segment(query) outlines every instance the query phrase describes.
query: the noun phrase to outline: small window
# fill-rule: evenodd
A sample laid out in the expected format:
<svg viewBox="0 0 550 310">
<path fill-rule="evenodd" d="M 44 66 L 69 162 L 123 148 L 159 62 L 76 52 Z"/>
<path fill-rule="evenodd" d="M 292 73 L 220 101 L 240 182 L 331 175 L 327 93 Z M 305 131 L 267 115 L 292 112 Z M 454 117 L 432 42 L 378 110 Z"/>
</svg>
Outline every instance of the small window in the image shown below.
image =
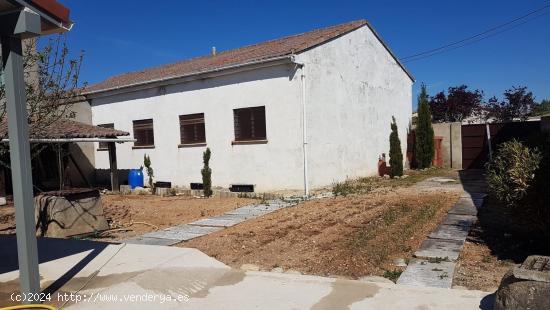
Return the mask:
<svg viewBox="0 0 550 310">
<path fill-rule="evenodd" d="M 133 121 L 133 127 L 134 137 L 137 141 L 134 144 L 134 146 L 141 147 L 143 146 L 148 147 L 154 146 L 154 138 L 153 123 L 153 119 L 145 119 L 143 120 L 139 120 Z"/>
<path fill-rule="evenodd" d="M 108 148 L 108 143 L 106 142 L 99 142 L 99 150 L 107 150 Z M 101 124 L 97 125 L 98 127 L 109 128 L 114 129 L 114 124 L 112 123 L 109 123 L 105 124 Z"/>
<path fill-rule="evenodd" d="M 266 140 L 265 108 L 264 105 L 260 107 L 252 107 L 248 108 L 234 109 L 234 119 L 235 141 L 243 141 Z"/>
<path fill-rule="evenodd" d="M 205 132 L 204 113 L 197 113 L 199 114 L 179 115 L 180 123 L 180 140 L 181 144 L 189 144 L 206 143 Z"/>
</svg>

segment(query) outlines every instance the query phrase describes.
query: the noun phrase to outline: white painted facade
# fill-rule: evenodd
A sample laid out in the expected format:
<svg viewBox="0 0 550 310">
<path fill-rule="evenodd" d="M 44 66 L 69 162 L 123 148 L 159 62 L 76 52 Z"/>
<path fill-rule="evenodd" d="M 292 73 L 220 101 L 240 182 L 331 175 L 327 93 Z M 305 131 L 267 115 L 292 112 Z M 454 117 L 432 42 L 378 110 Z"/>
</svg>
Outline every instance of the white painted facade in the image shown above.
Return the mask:
<svg viewBox="0 0 550 310">
<path fill-rule="evenodd" d="M 231 184 L 254 184 L 257 191 L 300 190 L 304 187 L 303 118 L 302 73 L 305 73 L 308 153 L 307 161 L 309 185 L 313 188 L 331 184 L 349 177 L 373 175 L 377 173 L 378 155 L 388 152 L 391 116 L 396 116 L 404 154 L 406 146 L 406 132 L 412 111 L 411 100 L 411 80 L 367 25 L 295 56 L 294 61 L 281 61 L 219 73 L 197 79 L 147 88 L 141 87 L 125 92 L 115 91 L 90 97 L 93 125 L 113 123 L 116 129 L 133 132 L 132 121 L 153 118 L 155 147 L 151 149 L 132 149 L 132 143 L 117 144 L 118 169 L 140 168 L 144 154 L 150 155 L 156 181 L 171 181 L 173 185 L 189 186 L 189 182 L 201 182 L 202 154 L 207 146 L 178 148 L 180 138 L 179 115 L 198 113 L 204 113 L 207 145 L 212 151 L 211 165 L 213 186 L 227 187 Z M 265 105 L 267 144 L 231 145 L 234 138 L 233 109 Z M 108 152 L 95 150 L 95 164 L 97 169 L 109 169 Z M 301 69 L 296 63 L 305 63 Z"/>
</svg>

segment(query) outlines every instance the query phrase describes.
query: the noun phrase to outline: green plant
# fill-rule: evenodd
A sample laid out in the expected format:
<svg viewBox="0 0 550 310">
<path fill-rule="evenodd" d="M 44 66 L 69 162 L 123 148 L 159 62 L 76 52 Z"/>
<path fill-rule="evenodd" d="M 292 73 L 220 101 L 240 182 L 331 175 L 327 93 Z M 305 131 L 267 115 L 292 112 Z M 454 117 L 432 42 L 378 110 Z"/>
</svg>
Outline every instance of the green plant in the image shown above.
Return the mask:
<svg viewBox="0 0 550 310">
<path fill-rule="evenodd" d="M 402 271 L 400 270 L 394 270 L 392 271 L 386 270 L 383 275 L 383 277 L 388 279 L 392 281 L 392 282 L 396 282 L 398 278 L 399 278 L 402 273 Z"/>
<path fill-rule="evenodd" d="M 416 167 L 419 169 L 429 168 L 431 166 L 434 154 L 434 132 L 432 126 L 432 122 L 430 108 L 428 102 L 428 97 L 425 84 L 421 85 L 421 92 L 418 97 L 418 120 L 415 137 L 415 147 Z"/>
<path fill-rule="evenodd" d="M 335 197 L 342 196 L 346 196 L 353 193 L 354 191 L 353 187 L 348 180 L 343 182 L 338 182 L 334 183 L 332 188 L 332 192 Z"/>
<path fill-rule="evenodd" d="M 390 177 L 400 176 L 404 175 L 403 174 L 403 156 L 401 148 L 401 143 L 398 134 L 398 130 L 396 122 L 395 117 L 392 116 L 391 130 L 390 139 L 389 137 L 390 145 L 389 155 L 390 159 Z"/>
<path fill-rule="evenodd" d="M 542 157 L 540 153 L 537 149 L 531 149 L 515 139 L 500 144 L 498 150 L 487 168 L 487 178 L 490 190 L 498 201 L 507 207 L 514 208 L 520 206 L 526 197 L 529 189 L 532 184 L 535 177 L 535 172 L 539 167 Z"/>
<path fill-rule="evenodd" d="M 203 169 L 201 170 L 203 185 L 203 192 L 205 197 L 209 197 L 212 196 L 212 190 L 211 175 L 212 171 L 210 167 L 209 168 L 209 163 L 211 155 L 211 151 L 208 147 L 205 152 L 203 154 Z"/>
<path fill-rule="evenodd" d="M 153 181 L 154 173 L 151 163 L 150 157 L 146 154 L 144 156 L 144 164 L 148 177 L 148 184 L 151 190 L 152 188 L 153 190 Z"/>
</svg>

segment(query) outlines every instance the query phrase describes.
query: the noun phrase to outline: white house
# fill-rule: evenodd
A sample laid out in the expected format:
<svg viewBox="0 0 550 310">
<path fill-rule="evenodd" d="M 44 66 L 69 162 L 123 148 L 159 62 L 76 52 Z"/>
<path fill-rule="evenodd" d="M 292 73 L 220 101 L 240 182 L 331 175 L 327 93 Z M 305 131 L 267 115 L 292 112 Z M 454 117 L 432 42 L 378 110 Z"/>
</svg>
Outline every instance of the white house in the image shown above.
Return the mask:
<svg viewBox="0 0 550 310">
<path fill-rule="evenodd" d="M 372 28 L 366 20 L 360 20 L 218 53 L 162 66 L 112 77 L 87 89 L 85 94 L 91 106 L 93 124 L 129 131 L 138 142 L 122 144 L 117 147 L 119 169 L 139 168 L 142 164 L 144 153 L 150 156 L 156 180 L 186 186 L 193 182 L 201 182 L 202 154 L 208 146 L 212 152 L 211 164 L 213 186 L 228 187 L 233 184 L 252 184 L 256 191 L 291 190 L 306 190 L 349 178 L 376 174 L 378 157 L 389 150 L 390 121 L 393 115 L 397 120 L 404 154 L 406 145 L 406 133 L 412 112 L 411 93 L 413 78 Z M 95 164 L 98 169 L 108 168 L 108 153 L 96 144 Z"/>
</svg>

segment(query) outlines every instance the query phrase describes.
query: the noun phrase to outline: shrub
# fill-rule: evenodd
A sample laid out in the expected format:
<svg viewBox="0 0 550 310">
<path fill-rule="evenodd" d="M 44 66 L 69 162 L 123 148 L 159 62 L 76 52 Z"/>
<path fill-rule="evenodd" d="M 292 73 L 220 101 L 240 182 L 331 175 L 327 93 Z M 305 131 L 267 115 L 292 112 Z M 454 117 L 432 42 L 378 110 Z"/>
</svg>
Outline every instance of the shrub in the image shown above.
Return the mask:
<svg viewBox="0 0 550 310">
<path fill-rule="evenodd" d="M 342 196 L 346 196 L 350 194 L 354 193 L 354 191 L 353 187 L 348 180 L 343 182 L 337 182 L 333 184 L 332 191 L 334 197 Z"/>
<path fill-rule="evenodd" d="M 397 126 L 396 122 L 395 117 L 392 116 L 391 130 L 390 139 L 389 137 L 390 143 L 390 148 L 389 152 L 390 160 L 390 177 L 400 176 L 404 175 L 403 174 L 403 156 L 401 148 L 401 143 L 398 134 Z"/>
<path fill-rule="evenodd" d="M 211 175 L 212 171 L 209 166 L 210 156 L 211 158 L 211 152 L 209 148 L 207 148 L 205 152 L 203 154 L 203 163 L 204 165 L 202 170 L 201 170 L 203 185 L 203 192 L 205 197 L 209 197 L 212 196 L 212 190 Z"/>
<path fill-rule="evenodd" d="M 514 139 L 510 141 L 500 144 L 498 150 L 487 168 L 487 178 L 490 190 L 498 201 L 507 207 L 512 208 L 516 208 L 523 202 L 526 197 L 535 177 L 535 172 L 539 167 L 542 157 L 540 153 L 537 149 L 531 149 Z"/>
<path fill-rule="evenodd" d="M 416 162 L 416 167 L 419 169 L 429 168 L 431 166 L 434 154 L 434 133 L 431 122 L 432 122 L 430 108 L 428 102 L 428 97 L 425 84 L 421 86 L 421 92 L 418 97 L 418 118 L 416 130 L 415 152 Z"/>
<path fill-rule="evenodd" d="M 152 167 L 151 166 L 151 162 L 150 158 L 146 153 L 144 156 L 144 166 L 145 166 L 148 177 L 148 184 L 151 190 L 153 190 L 153 182 L 154 172 Z"/>
</svg>

